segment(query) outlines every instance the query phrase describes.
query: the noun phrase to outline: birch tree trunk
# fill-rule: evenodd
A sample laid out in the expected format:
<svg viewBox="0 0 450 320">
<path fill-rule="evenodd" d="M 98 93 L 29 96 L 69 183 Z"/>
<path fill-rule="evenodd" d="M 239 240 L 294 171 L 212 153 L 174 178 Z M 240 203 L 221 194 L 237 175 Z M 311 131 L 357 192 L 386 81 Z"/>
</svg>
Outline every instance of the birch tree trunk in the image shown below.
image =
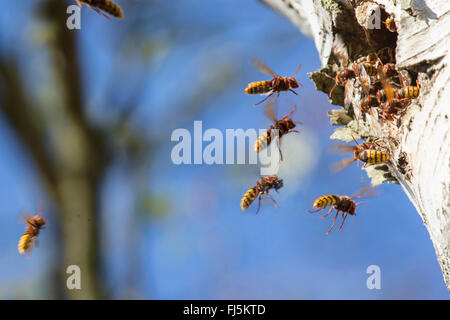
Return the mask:
<svg viewBox="0 0 450 320">
<path fill-rule="evenodd" d="M 330 138 L 351 141 L 351 135 L 363 138 L 382 138 L 393 159 L 387 165 L 369 166 L 366 170 L 374 185 L 386 182 L 399 183 L 421 216 L 433 243 L 446 285 L 450 289 L 450 142 L 449 131 L 450 77 L 448 50 L 450 46 L 450 2 L 435 0 L 360 0 L 261 0 L 291 20 L 304 33 L 314 39 L 323 68 L 309 75 L 318 89 L 328 94 L 334 83 L 323 74 L 335 74 L 347 66 L 339 64 L 333 51 L 333 44 L 337 36 L 342 39 L 348 50 L 350 63 L 386 47 L 392 52 L 392 60 L 396 65 L 397 70 L 407 71 L 406 75 L 418 80 L 420 84 L 420 95 L 410 103 L 397 121 L 385 121 L 381 124 L 376 113 L 365 114 L 357 127 L 355 119 L 358 115 L 361 98 L 361 89 L 356 79 L 350 79 L 345 87 L 348 98 L 344 102 L 344 88 L 338 86 L 333 93 L 331 102 L 344 107 L 329 113 L 331 125 L 340 125 Z M 389 16 L 393 17 L 397 30 L 391 33 L 382 22 Z M 374 29 L 369 29 L 369 24 L 376 25 Z"/>
</svg>

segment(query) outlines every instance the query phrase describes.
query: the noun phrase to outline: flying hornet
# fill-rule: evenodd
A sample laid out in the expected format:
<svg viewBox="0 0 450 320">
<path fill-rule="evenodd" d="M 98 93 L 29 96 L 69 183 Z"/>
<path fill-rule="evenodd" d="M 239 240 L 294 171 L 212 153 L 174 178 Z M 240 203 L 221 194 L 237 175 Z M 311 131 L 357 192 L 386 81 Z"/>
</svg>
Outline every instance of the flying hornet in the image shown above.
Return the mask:
<svg viewBox="0 0 450 320">
<path fill-rule="evenodd" d="M 320 217 L 325 219 L 332 211 L 334 209 L 336 210 L 336 214 L 333 220 L 332 224 L 330 228 L 326 233 L 327 235 L 331 232 L 334 227 L 335 223 L 340 212 L 342 212 L 342 222 L 338 230 L 341 230 L 346 219 L 348 215 L 356 215 L 356 207 L 361 204 L 365 203 L 366 201 L 355 203 L 353 199 L 365 197 L 372 197 L 375 193 L 373 188 L 369 186 L 362 188 L 357 192 L 351 196 L 329 195 L 325 195 L 318 198 L 314 201 L 313 207 L 319 209 L 312 211 L 307 211 L 310 213 L 315 213 L 330 207 L 329 211 L 325 214 Z"/>
<path fill-rule="evenodd" d="M 343 70 L 337 73 L 335 77 L 332 77 L 324 72 L 324 75 L 334 81 L 335 83 L 330 91 L 329 95 L 330 99 L 334 90 L 338 85 L 344 86 L 349 79 L 355 78 L 357 72 L 356 65 L 351 68 L 346 68 L 349 64 L 349 57 L 347 48 L 343 40 L 340 36 L 336 36 L 332 49 L 333 55 L 339 61 L 340 65 L 344 66 Z"/>
<path fill-rule="evenodd" d="M 345 153 L 353 153 L 353 158 L 343 160 L 332 166 L 332 171 L 337 172 L 343 169 L 355 161 L 357 161 L 359 167 L 359 161 L 365 162 L 363 168 L 367 166 L 367 164 L 378 164 L 386 162 L 390 159 L 390 155 L 388 152 L 374 149 L 374 146 L 379 146 L 377 142 L 375 141 L 369 143 L 365 142 L 358 144 L 355 138 L 352 136 L 353 139 L 357 146 L 352 146 L 341 144 L 334 145 L 333 147 L 338 150 Z"/>
<path fill-rule="evenodd" d="M 294 106 L 290 113 L 285 116 L 281 119 L 277 120 L 275 115 L 274 104 L 271 99 L 266 105 L 265 112 L 268 118 L 273 121 L 273 125 L 271 125 L 269 129 L 255 141 L 254 149 L 257 154 L 262 150 L 269 146 L 272 141 L 273 137 L 272 135 L 278 133 L 279 145 L 281 142 L 281 138 L 286 134 L 292 132 L 300 132 L 297 130 L 293 130 L 299 122 L 294 122 L 292 119 L 292 114 L 294 113 L 296 106 Z M 280 146 L 279 147 L 281 160 L 282 156 Z"/>
<path fill-rule="evenodd" d="M 262 81 L 252 82 L 248 84 L 244 91 L 247 94 L 255 94 L 268 95 L 263 100 L 255 104 L 255 106 L 260 104 L 263 102 L 275 93 L 279 96 L 281 91 L 290 91 L 297 95 L 297 94 L 293 89 L 303 86 L 301 83 L 296 80 L 296 76 L 302 65 L 299 66 L 295 73 L 293 77 L 282 77 L 275 73 L 274 71 L 261 61 L 257 59 L 253 59 L 253 64 L 257 69 L 266 74 L 274 78 L 271 80 L 266 80 Z"/>
<path fill-rule="evenodd" d="M 267 195 L 273 202 L 276 208 L 277 206 L 276 202 L 270 195 L 268 190 L 273 189 L 278 192 L 279 189 L 283 187 L 283 180 L 278 178 L 276 175 L 271 175 L 266 177 L 261 177 L 261 179 L 257 181 L 256 185 L 248 190 L 244 195 L 241 200 L 240 206 L 243 211 L 247 210 L 249 206 L 253 203 L 256 198 L 258 198 L 258 208 L 256 213 L 258 213 L 260 208 L 260 203 L 262 195 Z"/>
<path fill-rule="evenodd" d="M 41 201 L 39 210 L 37 215 L 30 217 L 26 217 L 26 224 L 27 222 L 26 230 L 19 240 L 18 245 L 18 250 L 20 254 L 25 254 L 27 251 L 30 255 L 33 247 L 38 238 L 40 232 L 44 227 L 47 223 L 42 216 L 43 202 Z"/>
</svg>

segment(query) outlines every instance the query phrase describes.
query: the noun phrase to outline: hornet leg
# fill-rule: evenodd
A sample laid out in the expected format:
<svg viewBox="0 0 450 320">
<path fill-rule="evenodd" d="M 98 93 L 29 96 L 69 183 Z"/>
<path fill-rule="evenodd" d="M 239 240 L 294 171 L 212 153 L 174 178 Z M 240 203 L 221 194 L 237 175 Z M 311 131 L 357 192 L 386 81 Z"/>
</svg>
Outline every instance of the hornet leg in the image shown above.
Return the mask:
<svg viewBox="0 0 450 320">
<path fill-rule="evenodd" d="M 258 208 L 256 213 L 257 215 L 260 209 L 261 195 L 261 193 L 258 197 Z"/>
<path fill-rule="evenodd" d="M 331 227 L 327 232 L 326 234 L 328 235 L 331 230 L 333 229 L 339 213 L 339 211 L 337 211 L 335 216 L 333 220 L 333 222 Z"/>
<path fill-rule="evenodd" d="M 279 138 L 278 141 L 278 146 L 280 157 L 280 161 L 283 161 L 283 158 L 281 148 L 281 142 Z"/>
<path fill-rule="evenodd" d="M 307 212 L 311 213 L 315 213 L 320 211 L 324 209 L 325 208 L 319 208 L 319 209 L 312 211 L 308 210 Z"/>
<path fill-rule="evenodd" d="M 273 201 L 275 208 L 277 208 L 277 204 L 275 200 L 274 201 L 273 197 L 268 193 L 265 194 Z"/>
<path fill-rule="evenodd" d="M 329 211 L 324 215 L 321 216 L 321 218 L 325 218 L 330 214 L 333 209 L 333 207 L 331 207 Z"/>
<path fill-rule="evenodd" d="M 348 213 L 342 213 L 342 216 L 343 220 L 338 230 L 342 230 L 341 229 L 344 223 L 346 218 L 348 215 Z"/>
<path fill-rule="evenodd" d="M 256 106 L 262 103 L 266 100 L 271 96 L 272 96 L 274 92 L 270 93 L 269 95 L 259 102 L 253 105 Z"/>
</svg>

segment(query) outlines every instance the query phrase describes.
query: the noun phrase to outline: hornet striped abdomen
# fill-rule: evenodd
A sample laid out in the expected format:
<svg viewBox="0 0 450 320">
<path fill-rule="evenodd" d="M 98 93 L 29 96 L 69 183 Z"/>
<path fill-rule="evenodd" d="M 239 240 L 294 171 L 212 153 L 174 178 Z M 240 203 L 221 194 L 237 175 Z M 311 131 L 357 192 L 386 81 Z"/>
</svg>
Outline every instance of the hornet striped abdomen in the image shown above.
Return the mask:
<svg viewBox="0 0 450 320">
<path fill-rule="evenodd" d="M 390 154 L 386 152 L 378 150 L 368 149 L 362 151 L 359 155 L 359 160 L 364 161 L 362 162 L 373 164 L 377 164 L 385 162 L 390 159 Z"/>
<path fill-rule="evenodd" d="M 396 97 L 400 99 L 411 99 L 416 98 L 419 96 L 420 92 L 420 87 L 418 86 L 406 86 L 408 87 L 404 87 L 396 91 Z"/>
<path fill-rule="evenodd" d="M 241 200 L 241 209 L 245 211 L 252 203 L 255 199 L 256 199 L 257 195 L 256 187 L 252 187 L 254 188 L 249 189 L 244 195 Z"/>
<path fill-rule="evenodd" d="M 271 130 L 268 130 L 256 140 L 254 148 L 256 153 L 260 153 L 258 152 L 266 148 L 271 142 Z"/>
<path fill-rule="evenodd" d="M 367 62 L 363 62 L 362 64 L 366 71 L 369 76 L 376 76 L 378 73 L 378 69 L 371 63 Z"/>
<path fill-rule="evenodd" d="M 264 94 L 269 93 L 272 89 L 271 90 L 272 85 L 272 81 L 268 80 L 270 81 L 263 81 L 253 82 L 249 84 L 248 85 L 244 91 L 247 94 Z"/>
<path fill-rule="evenodd" d="M 121 9 L 118 5 L 111 1 L 107 0 L 94 0 L 92 4 L 107 13 L 115 17 L 119 18 L 123 18 L 123 13 Z"/>
<path fill-rule="evenodd" d="M 18 246 L 18 250 L 20 254 L 23 254 L 32 248 L 35 240 L 35 237 L 28 233 L 24 233 L 19 240 Z"/>
<path fill-rule="evenodd" d="M 314 208 L 324 208 L 337 204 L 339 201 L 339 196 L 333 195 L 325 195 L 315 200 L 314 204 L 313 205 Z"/>
<path fill-rule="evenodd" d="M 359 145 L 353 137 L 353 139 L 357 145 L 353 147 L 345 145 L 336 145 L 337 148 L 343 152 L 353 152 L 353 158 L 346 159 L 334 165 L 333 166 L 333 171 L 336 172 L 341 170 L 350 164 L 355 161 L 361 161 L 365 163 L 364 166 L 365 167 L 369 164 L 378 164 L 386 162 L 390 160 L 390 154 L 386 151 L 374 149 L 374 145 L 375 146 L 381 147 L 377 141 L 369 142 L 364 142 Z"/>
</svg>

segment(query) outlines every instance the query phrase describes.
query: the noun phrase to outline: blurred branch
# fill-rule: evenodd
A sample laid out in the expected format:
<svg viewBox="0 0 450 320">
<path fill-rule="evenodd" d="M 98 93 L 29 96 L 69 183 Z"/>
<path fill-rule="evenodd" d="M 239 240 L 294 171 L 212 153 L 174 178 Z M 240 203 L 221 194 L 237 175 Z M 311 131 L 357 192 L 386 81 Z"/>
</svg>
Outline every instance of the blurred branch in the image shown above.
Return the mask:
<svg viewBox="0 0 450 320">
<path fill-rule="evenodd" d="M 136 172 L 135 186 L 137 199 L 144 194 L 139 190 L 149 190 L 145 174 L 149 171 L 155 148 L 164 147 L 167 142 L 167 131 L 194 116 L 208 107 L 209 103 L 224 91 L 237 73 L 236 68 L 223 64 L 213 71 L 207 63 L 205 77 L 192 85 L 194 93 L 174 106 L 167 118 L 161 119 L 155 133 L 147 135 L 132 122 L 136 116 L 136 107 L 144 91 L 146 77 L 140 74 L 142 81 L 136 81 L 137 85 L 123 104 L 117 106 L 123 112 L 114 115 L 114 123 L 101 127 L 89 118 L 84 99 L 82 69 L 84 62 L 80 60 L 77 31 L 71 31 L 66 28 L 66 7 L 75 1 L 53 0 L 42 0 L 35 7 L 40 14 L 39 18 L 48 26 L 46 49 L 50 55 L 49 65 L 54 84 L 52 89 L 61 99 L 56 99 L 60 104 L 44 109 L 40 107 L 46 104 L 33 101 L 20 74 L 20 61 L 9 60 L 0 58 L 0 108 L 9 124 L 32 157 L 42 174 L 46 188 L 54 199 L 59 216 L 61 254 L 55 270 L 58 290 L 64 294 L 56 296 L 72 299 L 96 299 L 109 297 L 103 286 L 100 260 L 101 256 L 99 236 L 101 229 L 99 224 L 100 198 L 103 175 L 114 156 L 123 151 L 140 164 L 131 168 Z M 79 265 L 82 273 L 82 290 L 67 290 L 66 285 L 67 276 L 65 272 L 68 265 Z M 158 15 L 159 23 L 166 23 L 165 14 L 171 17 L 171 9 L 169 4 L 163 14 Z M 125 135 L 124 143 L 114 150 L 108 149 L 116 143 L 120 135 Z M 139 229 L 141 220 L 135 219 L 131 231 L 134 235 Z M 113 85 L 121 89 L 122 73 Z M 211 33 L 210 28 L 199 25 L 198 30 Z M 137 236 L 130 241 L 132 247 L 140 243 Z M 135 272 L 136 260 L 131 260 L 130 271 Z M 179 28 L 178 23 L 169 26 L 176 32 Z M 135 74 L 132 79 L 140 79 Z M 149 36 L 144 32 L 141 36 Z M 118 89 L 110 89 L 112 93 Z M 109 105 L 106 98 L 104 104 Z"/>
<path fill-rule="evenodd" d="M 17 134 L 19 138 L 29 151 L 41 173 L 47 188 L 54 196 L 55 192 L 56 175 L 51 156 L 46 152 L 45 141 L 45 135 L 41 126 L 36 123 L 38 116 L 32 111 L 26 99 L 27 95 L 25 90 L 22 86 L 19 75 L 19 69 L 17 63 L 11 58 L 7 59 L 0 59 L 0 86 L 3 98 L 0 101 L 0 107 L 6 119 Z"/>
<path fill-rule="evenodd" d="M 58 292 L 64 292 L 65 297 L 75 299 L 89 299 L 104 298 L 105 294 L 102 289 L 99 258 L 100 248 L 98 233 L 99 226 L 98 220 L 101 180 L 108 161 L 106 142 L 102 132 L 87 118 L 84 109 L 76 33 L 66 29 L 66 2 L 58 0 L 47 0 L 38 6 L 41 14 L 49 25 L 53 36 L 49 38 L 48 49 L 51 54 L 51 68 L 54 72 L 56 85 L 62 98 L 63 104 L 54 108 L 52 113 L 37 112 L 38 108 L 27 101 L 33 101 L 24 86 L 19 74 L 20 69 L 16 61 L 0 60 L 0 75 L 2 94 L 0 107 L 9 123 L 31 155 L 44 177 L 45 186 L 55 201 L 61 215 L 58 220 L 61 228 L 61 242 L 62 256 L 59 262 L 57 287 L 63 289 Z M 82 272 L 82 290 L 67 290 L 66 285 L 67 275 L 65 271 L 68 265 L 78 265 Z M 50 139 L 45 139 L 47 134 L 51 134 Z M 39 116 L 44 121 L 38 122 Z M 45 123 L 46 127 L 40 124 Z"/>
<path fill-rule="evenodd" d="M 65 27 L 66 23 L 67 15 L 60 13 L 65 12 L 67 5 L 64 1 L 52 0 L 47 0 L 42 9 L 44 15 L 53 27 L 54 36 L 50 48 L 53 55 L 54 68 L 63 84 L 63 90 L 62 95 L 65 101 L 64 108 L 65 106 L 68 115 L 79 129 L 79 133 L 83 135 L 84 142 L 89 150 L 97 155 L 91 159 L 94 163 L 91 167 L 94 169 L 103 167 L 107 160 L 107 154 L 105 146 L 105 139 L 101 131 L 96 129 L 95 127 L 86 116 L 84 109 L 83 93 L 81 82 L 81 70 L 79 54 L 79 49 L 77 43 L 77 32 L 72 31 Z M 91 174 L 96 175 L 96 170 Z"/>
<path fill-rule="evenodd" d="M 84 110 L 79 59 L 76 33 L 65 27 L 67 15 L 63 14 L 67 7 L 67 3 L 59 0 L 46 0 L 42 7 L 44 16 L 52 28 L 54 36 L 49 44 L 50 51 L 53 55 L 53 69 L 62 89 L 61 93 L 64 102 L 61 107 L 63 112 L 64 126 L 54 124 L 55 154 L 58 158 L 58 174 L 57 189 L 61 216 L 63 265 L 60 275 L 61 286 L 65 286 L 65 268 L 69 265 L 78 265 L 82 271 L 82 290 L 65 290 L 67 297 L 74 299 L 92 299 L 105 298 L 105 293 L 102 288 L 100 264 L 99 224 L 98 220 L 101 180 L 108 161 L 108 154 L 105 140 L 101 131 L 95 127 L 87 117 Z"/>
</svg>

